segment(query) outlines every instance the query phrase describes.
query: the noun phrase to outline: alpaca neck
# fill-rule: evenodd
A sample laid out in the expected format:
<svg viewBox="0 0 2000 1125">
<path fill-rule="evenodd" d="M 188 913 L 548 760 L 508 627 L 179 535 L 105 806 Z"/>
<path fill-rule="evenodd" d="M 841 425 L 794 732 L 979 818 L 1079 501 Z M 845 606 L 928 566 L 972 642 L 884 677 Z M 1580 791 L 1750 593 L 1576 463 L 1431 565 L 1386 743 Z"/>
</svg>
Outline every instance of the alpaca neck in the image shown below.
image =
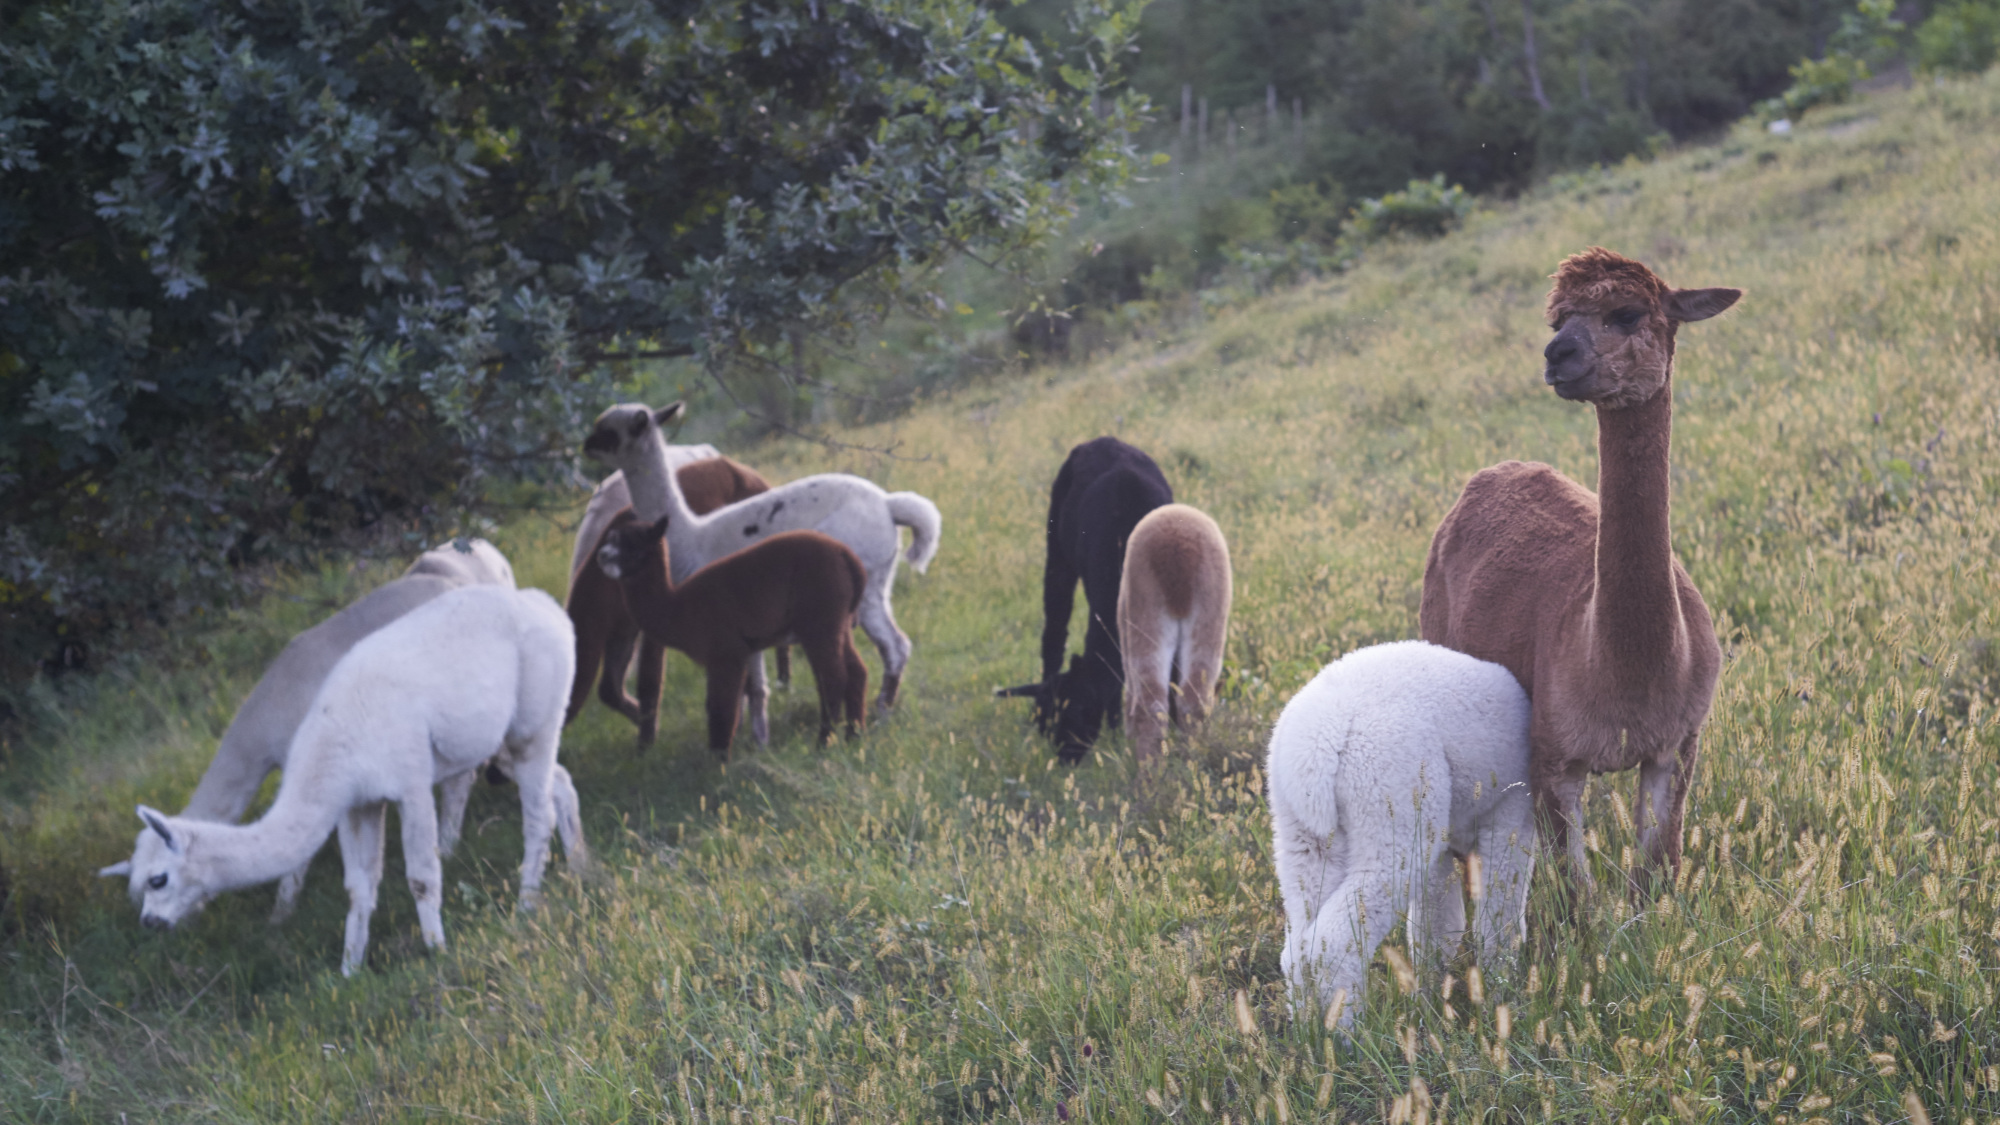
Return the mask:
<svg viewBox="0 0 2000 1125">
<path fill-rule="evenodd" d="M 635 451 L 637 464 L 625 466 L 625 476 L 634 512 L 642 521 L 653 522 L 664 516 L 669 517 L 671 526 L 688 527 L 696 520 L 687 506 L 662 438 L 657 429 L 651 429 Z"/>
<path fill-rule="evenodd" d="M 1623 409 L 1598 411 L 1600 471 L 1599 481 L 1600 519 L 1596 558 L 1596 583 L 1591 617 L 1597 655 L 1611 670 L 1644 673 L 1656 669 L 1676 652 L 1681 632 L 1681 615 L 1674 573 L 1669 516 L 1670 496 L 1671 374 L 1658 393 L 1644 404 Z"/>
<path fill-rule="evenodd" d="M 649 560 L 644 564 L 626 569 L 620 580 L 627 605 L 631 607 L 634 618 L 651 640 L 699 659 L 699 652 L 689 646 L 694 642 L 685 626 L 688 616 L 679 593 L 671 584 L 665 559 Z"/>
<path fill-rule="evenodd" d="M 234 756 L 226 755 L 226 747 L 217 756 L 204 774 L 180 815 L 186 818 L 234 824 L 241 819 L 262 783 L 266 773 L 260 761 L 254 766 L 235 760 Z"/>
<path fill-rule="evenodd" d="M 341 809 L 305 799 L 282 785 L 277 799 L 266 815 L 250 825 L 215 824 L 201 826 L 198 845 L 210 890 L 218 892 L 270 882 L 300 868 L 312 857 L 335 827 Z"/>
</svg>

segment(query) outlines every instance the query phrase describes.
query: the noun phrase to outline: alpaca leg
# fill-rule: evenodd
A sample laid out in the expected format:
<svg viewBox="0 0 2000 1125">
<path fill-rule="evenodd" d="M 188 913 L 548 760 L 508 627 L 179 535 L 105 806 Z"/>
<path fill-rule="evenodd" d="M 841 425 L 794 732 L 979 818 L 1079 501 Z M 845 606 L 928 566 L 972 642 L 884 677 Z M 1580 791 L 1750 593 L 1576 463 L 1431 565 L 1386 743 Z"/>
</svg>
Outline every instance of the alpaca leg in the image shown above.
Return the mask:
<svg viewBox="0 0 2000 1125">
<path fill-rule="evenodd" d="M 1309 979 L 1323 1005 L 1330 1007 L 1341 993 L 1346 994 L 1338 1026 L 1350 1029 L 1363 1004 L 1368 974 L 1367 967 L 1378 947 L 1407 911 L 1409 880 L 1403 873 L 1381 867 L 1371 866 L 1349 872 L 1322 906 L 1301 942 L 1304 966 L 1293 987 L 1303 991 Z"/>
<path fill-rule="evenodd" d="M 1448 959 L 1456 953 L 1467 932 L 1464 896 L 1465 882 L 1456 856 L 1448 849 L 1442 849 L 1424 877 L 1422 932 L 1414 944 L 1428 956 L 1437 955 Z"/>
<path fill-rule="evenodd" d="M 1310 995 L 1308 941 L 1314 922 L 1325 902 L 1347 876 L 1347 837 L 1342 831 L 1319 832 L 1302 820 L 1285 797 L 1275 797 L 1270 804 L 1274 826 L 1274 862 L 1287 917 L 1286 941 L 1281 954 L 1281 968 L 1291 985 L 1291 997 L 1295 1010 L 1303 1010 Z"/>
<path fill-rule="evenodd" d="M 442 865 L 439 853 L 440 824 L 430 785 L 419 785 L 398 802 L 406 880 L 414 899 L 423 940 L 430 949 L 442 948 L 445 939 L 442 923 Z M 470 778 L 471 770 L 463 775 Z"/>
<path fill-rule="evenodd" d="M 551 798 L 556 833 L 561 839 L 567 866 L 573 873 L 588 869 L 590 857 L 583 835 L 580 816 L 580 800 L 570 774 L 558 763 L 551 771 Z"/>
<path fill-rule="evenodd" d="M 1525 937 L 1525 907 L 1538 848 L 1535 813 L 1532 799 L 1524 791 L 1510 794 L 1489 813 L 1485 824 L 1480 828 L 1476 854 L 1480 857 L 1481 884 L 1476 890 L 1477 913 L 1475 925 L 1483 956 L 1510 953 Z"/>
<path fill-rule="evenodd" d="M 743 709 L 747 713 L 753 738 L 760 747 L 769 744 L 768 692 L 763 655 L 761 651 L 751 655 L 748 664 L 748 676 L 747 687 L 740 687 L 739 692 L 743 700 Z"/>
<path fill-rule="evenodd" d="M 720 659 L 708 667 L 706 704 L 708 724 L 709 748 L 720 757 L 727 759 L 737 725 L 739 702 L 743 696 L 746 674 L 750 669 L 744 661 Z"/>
<path fill-rule="evenodd" d="M 1596 888 L 1585 849 L 1582 819 L 1581 796 L 1587 777 L 1580 771 L 1576 773 L 1561 773 L 1545 779 L 1541 787 L 1540 806 L 1550 828 L 1552 847 L 1565 862 L 1570 878 L 1585 897 L 1593 896 Z"/>
<path fill-rule="evenodd" d="M 1641 895 L 1648 893 L 1655 874 L 1664 874 L 1669 880 L 1678 871 L 1682 847 L 1682 825 L 1687 793 L 1699 755 L 1699 734 L 1687 739 L 1673 761 L 1642 763 L 1634 814 L 1643 866 L 1634 876 L 1635 887 Z"/>
<path fill-rule="evenodd" d="M 665 646 L 643 635 L 639 639 L 639 657 L 637 683 L 637 746 L 642 751 L 655 741 L 664 678 Z"/>
<path fill-rule="evenodd" d="M 790 645 L 780 645 L 775 647 L 776 678 L 774 686 L 780 690 L 790 690 L 792 675 L 790 649 Z"/>
<path fill-rule="evenodd" d="M 601 659 L 601 648 L 589 642 L 585 637 L 579 636 L 576 642 L 577 647 L 575 677 L 565 713 L 565 724 L 573 721 L 587 703 L 590 693 L 591 682 L 597 673 Z M 594 654 L 591 649 L 599 649 Z"/>
<path fill-rule="evenodd" d="M 893 562 L 877 574 L 871 574 L 869 584 L 863 593 L 857 615 L 860 627 L 876 646 L 882 658 L 884 678 L 877 704 L 878 713 L 885 713 L 894 707 L 902 678 L 913 647 L 909 639 L 897 626 L 891 608 L 891 591 L 895 571 Z"/>
<path fill-rule="evenodd" d="M 1126 728 L 1135 764 L 1142 770 L 1159 754 L 1171 716 L 1172 700 L 1171 676 L 1174 653 L 1169 639 L 1158 634 L 1159 621 L 1127 621 L 1123 633 L 1123 657 L 1126 685 Z"/>
<path fill-rule="evenodd" d="M 273 909 L 269 918 L 269 925 L 281 925 L 294 913 L 311 861 L 309 860 L 297 869 L 280 877 Z"/>
<path fill-rule="evenodd" d="M 513 773 L 522 804 L 524 852 L 518 907 L 523 913 L 536 909 L 541 903 L 540 885 L 549 854 L 549 843 L 556 821 L 554 791 L 556 787 L 554 776 L 557 732 L 553 730 L 537 735 L 532 745 L 515 761 Z"/>
<path fill-rule="evenodd" d="M 479 773 L 478 769 L 464 771 L 438 783 L 436 848 L 440 858 L 447 858 L 453 853 L 460 838 L 463 820 L 470 794 Z"/>
<path fill-rule="evenodd" d="M 852 628 L 842 629 L 841 655 L 846 671 L 844 692 L 845 724 L 847 736 L 853 737 L 859 734 L 867 722 L 867 707 L 868 671 L 852 639 Z"/>
<path fill-rule="evenodd" d="M 346 921 L 344 947 L 341 969 L 343 976 L 351 976 L 363 966 L 369 935 L 369 924 L 376 902 L 383 864 L 385 803 L 375 802 L 347 809 L 338 823 L 338 834 L 350 906 Z"/>
<path fill-rule="evenodd" d="M 1198 611 L 1187 627 L 1180 657 L 1182 672 L 1181 704 L 1188 724 L 1194 726 L 1203 724 L 1213 707 L 1222 667 L 1227 629 L 1228 590 L 1223 590 L 1217 597 L 1222 606 L 1205 613 Z"/>
<path fill-rule="evenodd" d="M 831 743 L 835 722 L 846 694 L 847 667 L 837 635 L 815 635 L 808 640 L 802 638 L 802 645 L 815 678 L 819 707 L 818 744 L 823 747 Z"/>
<path fill-rule="evenodd" d="M 604 640 L 602 675 L 598 684 L 598 694 L 604 704 L 625 717 L 637 721 L 640 709 L 640 703 L 626 693 L 625 684 L 632 665 L 632 658 L 639 641 L 639 628 L 629 615 L 621 613 Z M 583 675 L 579 666 L 578 677 Z"/>
</svg>

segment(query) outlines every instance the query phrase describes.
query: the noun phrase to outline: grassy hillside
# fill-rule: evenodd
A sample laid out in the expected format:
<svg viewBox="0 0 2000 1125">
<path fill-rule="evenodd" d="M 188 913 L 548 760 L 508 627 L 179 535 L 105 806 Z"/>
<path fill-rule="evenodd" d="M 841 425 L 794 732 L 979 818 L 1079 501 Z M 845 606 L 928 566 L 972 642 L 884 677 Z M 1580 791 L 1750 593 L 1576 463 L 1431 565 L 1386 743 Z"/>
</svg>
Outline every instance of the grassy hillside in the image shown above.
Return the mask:
<svg viewBox="0 0 2000 1125">
<path fill-rule="evenodd" d="M 388 573 L 379 568 L 313 576 L 193 645 L 207 659 L 132 671 L 41 700 L 31 735 L 0 752 L 0 856 L 14 885 L 0 980 L 0 1120 L 950 1121 L 1637 1120 L 1989 1120 L 2000 1116 L 1994 698 L 2000 691 L 1993 553 L 2000 544 L 2000 80 L 1882 97 L 1814 120 L 1790 139 L 1754 135 L 1553 186 L 1438 243 L 1386 249 L 1343 278 L 1226 312 L 1178 342 L 939 401 L 851 441 L 889 454 L 773 445 L 737 453 L 776 479 L 839 468 L 932 496 L 946 515 L 944 549 L 928 575 L 899 581 L 898 615 L 918 645 L 902 711 L 853 743 L 810 749 L 808 686 L 781 698 L 774 745 L 719 768 L 702 749 L 698 680 L 676 659 L 660 745 L 635 757 L 626 724 L 594 706 L 564 740 L 603 869 L 586 882 L 558 874 L 543 913 L 512 914 L 519 817 L 507 789 L 476 793 L 465 850 L 446 866 L 448 951 L 426 957 L 392 856 L 366 975 L 339 978 L 339 865 L 323 854 L 292 923 L 267 929 L 268 890 L 226 896 L 181 933 L 145 933 L 117 887 L 90 874 L 129 848 L 134 800 L 178 808 L 236 703 L 287 635 Z M 1681 334 L 1675 452 L 1676 546 L 1715 613 L 1728 657 L 1689 814 L 1688 860 L 1672 893 L 1639 909 L 1613 894 L 1574 926 L 1557 919 L 1548 871 L 1537 872 L 1529 946 L 1517 966 L 1487 966 L 1480 995 L 1433 966 L 1406 995 L 1382 964 L 1351 1042 L 1288 1014 L 1276 963 L 1281 930 L 1258 767 L 1263 733 L 1285 698 L 1323 662 L 1360 644 L 1412 635 L 1427 537 L 1469 472 L 1503 457 L 1538 458 L 1594 482 L 1594 423 L 1540 385 L 1544 278 L 1562 255 L 1597 242 L 1643 257 L 1676 284 L 1746 287 L 1737 310 Z M 990 689 L 1033 673 L 1045 488 L 1070 444 L 1108 431 L 1154 452 L 1182 498 L 1213 513 L 1230 537 L 1238 575 L 1226 703 L 1156 787 L 1136 788 L 1119 737 L 1067 770 Z M 1630 847 L 1629 774 L 1595 782 L 1586 808 L 1604 880 Z M 560 591 L 568 532 L 528 521 L 500 535 L 524 582 Z"/>
</svg>

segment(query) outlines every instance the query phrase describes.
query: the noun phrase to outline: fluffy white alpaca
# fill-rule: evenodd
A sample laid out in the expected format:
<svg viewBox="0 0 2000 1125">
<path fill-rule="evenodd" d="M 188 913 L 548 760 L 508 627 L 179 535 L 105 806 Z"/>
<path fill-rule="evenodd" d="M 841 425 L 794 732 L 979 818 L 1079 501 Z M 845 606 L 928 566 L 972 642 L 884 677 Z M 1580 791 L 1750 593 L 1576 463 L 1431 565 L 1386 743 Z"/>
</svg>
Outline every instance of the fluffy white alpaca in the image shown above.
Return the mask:
<svg viewBox="0 0 2000 1125">
<path fill-rule="evenodd" d="M 289 642 L 241 705 L 221 739 L 215 755 L 180 816 L 193 819 L 236 824 L 270 773 L 283 768 L 295 733 L 331 669 L 359 640 L 449 590 L 476 583 L 514 588 L 512 568 L 501 553 L 484 539 L 473 539 L 462 549 L 455 541 L 433 549 L 415 560 L 401 578 L 388 582 Z M 473 778 L 471 774 L 449 780 L 441 789 L 440 852 L 448 856 L 455 847 Z M 128 892 L 137 903 L 145 888 L 133 870 L 154 858 L 149 853 L 160 846 L 156 835 L 142 829 L 135 840 L 133 858 L 100 869 L 102 877 L 128 877 Z M 310 862 L 310 857 L 281 879 L 270 922 L 278 924 L 292 914 Z"/>
<path fill-rule="evenodd" d="M 889 605 L 900 545 L 899 526 L 910 526 L 914 535 L 905 556 L 915 571 L 923 573 L 938 549 L 942 518 L 933 502 L 913 492 L 888 493 L 869 480 L 846 474 L 820 474 L 800 479 L 705 515 L 695 515 L 688 507 L 666 459 L 660 427 L 682 415 L 685 404 L 677 402 L 656 412 L 643 404 L 619 404 L 601 414 L 584 446 L 586 455 L 623 470 L 635 515 L 647 523 L 669 516 L 667 535 L 672 582 L 677 585 L 707 564 L 781 531 L 805 530 L 821 532 L 849 546 L 869 576 L 857 616 L 859 625 L 879 649 L 885 665 L 878 708 L 892 707 L 913 646 L 896 624 Z M 749 689 L 753 735 L 760 744 L 769 740 L 762 655 L 751 663 Z"/>
<path fill-rule="evenodd" d="M 612 472 L 597 485 L 589 499 L 575 537 L 570 574 L 573 587 L 577 575 L 590 560 L 604 533 L 621 510 L 632 505 L 631 493 L 622 470 Z M 662 443 L 669 469 L 676 470 L 689 463 L 722 456 L 711 444 L 679 445 Z"/>
<path fill-rule="evenodd" d="M 1287 936 L 1281 959 L 1296 1009 L 1314 994 L 1325 1007 L 1342 1007 L 1341 1025 L 1351 1025 L 1364 997 L 1368 965 L 1381 941 L 1407 913 L 1413 946 L 1421 953 L 1454 946 L 1466 933 L 1463 890 L 1453 859 L 1467 856 L 1479 941 L 1486 952 L 1509 952 L 1524 935 L 1524 907 L 1538 841 L 1528 780 L 1530 707 L 1527 695 L 1504 667 L 1421 641 L 1405 641 L 1360 649 L 1327 666 L 1287 704 L 1272 733 L 1267 771 L 1275 839 L 1275 866 L 1287 912 Z"/>
<path fill-rule="evenodd" d="M 277 797 L 266 815 L 247 827 L 166 816 L 141 805 L 139 814 L 159 844 L 131 873 L 143 887 L 142 920 L 150 928 L 172 928 L 217 893 L 278 878 L 308 860 L 329 832 L 337 829 L 350 901 L 341 971 L 350 975 L 362 963 L 382 868 L 386 804 L 398 804 L 406 871 L 424 939 L 433 949 L 443 944 L 440 839 L 430 787 L 440 780 L 467 775 L 492 758 L 518 785 L 525 823 L 519 906 L 530 910 L 537 901 L 552 828 L 559 831 L 572 869 L 587 863 L 575 789 L 555 758 L 574 663 L 573 638 L 567 615 L 544 591 L 477 586 L 451 590 L 359 641 L 329 675 L 294 740 Z"/>
</svg>

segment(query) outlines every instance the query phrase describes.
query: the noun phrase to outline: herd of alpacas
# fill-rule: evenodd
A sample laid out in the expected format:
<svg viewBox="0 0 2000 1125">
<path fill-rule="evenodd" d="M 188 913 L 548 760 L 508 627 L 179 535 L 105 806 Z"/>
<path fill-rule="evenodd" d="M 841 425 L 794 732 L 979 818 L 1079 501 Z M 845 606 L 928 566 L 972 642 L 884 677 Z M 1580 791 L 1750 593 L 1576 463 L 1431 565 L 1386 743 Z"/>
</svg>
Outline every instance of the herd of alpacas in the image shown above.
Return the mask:
<svg viewBox="0 0 2000 1125">
<path fill-rule="evenodd" d="M 519 908 L 533 910 L 553 834 L 572 869 L 588 865 L 576 788 L 556 757 L 561 732 L 592 694 L 634 723 L 641 749 L 654 740 L 667 647 L 705 668 L 708 747 L 726 758 L 743 715 L 759 745 L 769 740 L 764 649 L 802 648 L 819 689 L 819 742 L 866 726 L 868 672 L 851 635 L 858 625 L 883 660 L 878 714 L 894 708 L 913 649 L 890 610 L 898 559 L 922 573 L 940 548 L 942 517 L 931 500 L 845 474 L 821 474 L 777 486 L 708 446 L 672 446 L 662 432 L 685 408 L 626 404 L 605 410 L 582 445 L 587 457 L 615 470 L 591 496 L 578 529 L 566 609 L 540 590 L 518 590 L 506 559 L 480 539 L 437 547 L 393 580 L 291 641 L 245 700 L 181 814 L 144 808 L 131 858 L 101 870 L 125 878 L 146 927 L 172 928 L 219 892 L 278 880 L 274 924 L 291 913 L 312 855 L 335 834 L 350 896 L 341 971 L 361 967 L 382 870 L 386 804 L 399 805 L 406 871 L 426 944 L 443 945 L 441 860 L 451 853 L 476 775 L 517 786 L 525 830 Z M 1643 853 L 1631 892 L 1679 866 L 1682 818 L 1721 661 L 1708 609 L 1672 550 L 1669 524 L 1672 370 L 1677 327 L 1727 311 L 1740 289 L 1673 289 L 1641 263 L 1596 247 L 1561 261 L 1548 298 L 1544 380 L 1561 399 L 1591 404 L 1599 425 L 1600 478 L 1595 493 L 1544 464 L 1506 461 L 1475 474 L 1434 534 L 1423 576 L 1419 639 L 1369 646 L 1330 663 L 1286 704 L 1269 738 L 1267 780 L 1286 933 L 1281 960 L 1295 1007 L 1351 1027 L 1377 946 L 1402 922 L 1419 954 L 1450 956 L 1465 939 L 1503 958 L 1519 944 L 1542 827 L 1577 894 L 1594 891 L 1584 852 L 1580 794 L 1589 775 L 1640 769 L 1633 811 Z M 1151 456 L 1104 436 L 1072 448 L 1049 491 L 1040 679 L 997 694 L 1025 698 L 1063 762 L 1081 761 L 1106 725 L 1123 728 L 1142 772 L 1161 755 L 1169 727 L 1199 725 L 1216 702 L 1233 589 L 1228 544 L 1213 518 L 1182 503 Z M 255 824 L 237 824 L 270 771 L 283 770 L 276 800 Z M 1087 615 L 1083 653 L 1065 651 L 1078 583 Z"/>
</svg>

